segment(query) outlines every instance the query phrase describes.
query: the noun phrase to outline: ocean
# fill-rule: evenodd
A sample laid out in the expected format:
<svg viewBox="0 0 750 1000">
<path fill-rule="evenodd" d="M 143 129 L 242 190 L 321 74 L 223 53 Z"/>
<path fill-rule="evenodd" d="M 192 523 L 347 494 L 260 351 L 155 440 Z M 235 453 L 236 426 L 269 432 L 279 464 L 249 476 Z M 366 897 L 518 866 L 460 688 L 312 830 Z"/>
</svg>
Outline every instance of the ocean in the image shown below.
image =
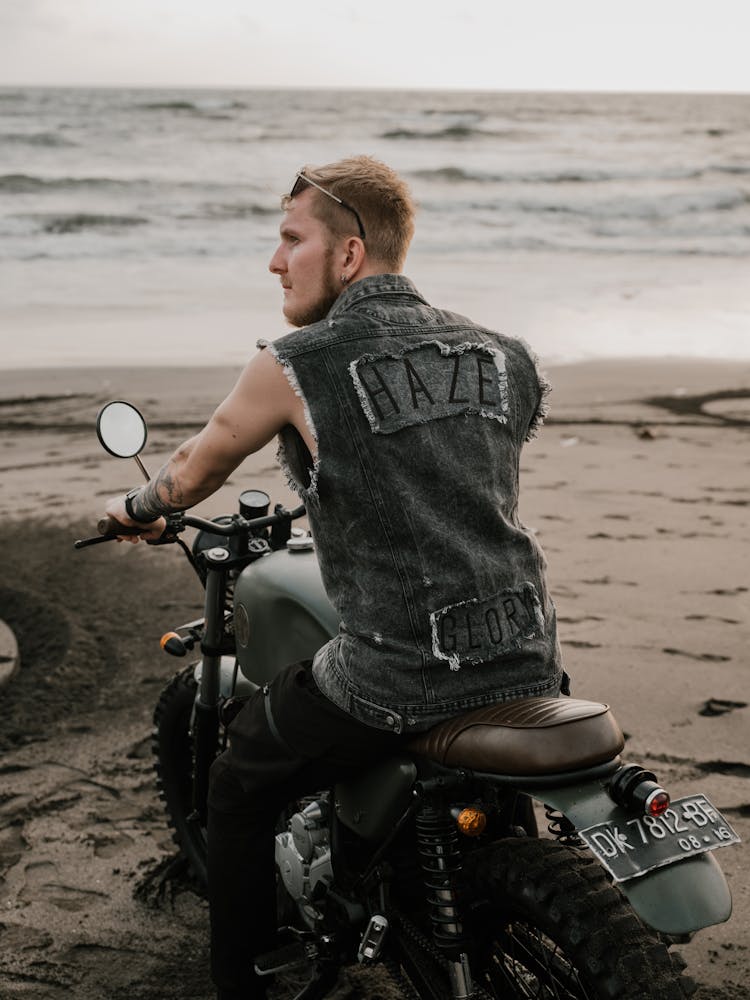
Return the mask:
<svg viewBox="0 0 750 1000">
<path fill-rule="evenodd" d="M 280 90 L 188 90 L 0 88 L 0 351 L 8 367 L 72 364 L 238 364 L 252 353 L 257 337 L 284 333 L 278 280 L 266 271 L 279 228 L 279 201 L 299 167 L 364 152 L 386 160 L 408 180 L 419 206 L 417 233 L 406 269 L 429 299 L 530 341 L 544 358 L 557 362 L 587 357 L 661 355 L 750 358 L 750 95 L 656 95 Z"/>
</svg>

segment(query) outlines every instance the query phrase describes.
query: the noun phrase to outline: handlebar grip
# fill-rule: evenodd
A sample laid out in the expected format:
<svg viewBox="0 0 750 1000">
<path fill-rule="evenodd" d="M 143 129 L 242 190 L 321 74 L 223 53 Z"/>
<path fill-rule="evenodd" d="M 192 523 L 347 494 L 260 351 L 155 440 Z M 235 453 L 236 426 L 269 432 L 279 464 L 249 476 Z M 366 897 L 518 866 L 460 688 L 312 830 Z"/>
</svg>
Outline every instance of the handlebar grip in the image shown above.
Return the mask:
<svg viewBox="0 0 750 1000">
<path fill-rule="evenodd" d="M 139 534 L 139 529 L 127 527 L 108 517 L 104 517 L 97 522 L 98 536 L 79 540 L 74 543 L 74 548 L 78 549 L 115 539 L 119 535 L 124 535 Z"/>
<path fill-rule="evenodd" d="M 100 535 L 125 535 L 140 534 L 140 529 L 128 527 L 113 519 L 107 516 L 101 519 L 97 523 L 97 529 Z"/>
</svg>

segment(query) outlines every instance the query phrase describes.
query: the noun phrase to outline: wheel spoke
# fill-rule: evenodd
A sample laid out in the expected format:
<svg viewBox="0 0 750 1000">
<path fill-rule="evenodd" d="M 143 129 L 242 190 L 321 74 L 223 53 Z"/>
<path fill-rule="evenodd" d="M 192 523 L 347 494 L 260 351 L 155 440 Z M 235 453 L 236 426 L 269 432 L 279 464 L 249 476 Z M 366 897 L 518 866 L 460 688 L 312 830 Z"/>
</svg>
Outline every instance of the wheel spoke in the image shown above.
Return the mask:
<svg viewBox="0 0 750 1000">
<path fill-rule="evenodd" d="M 533 926 L 517 921 L 507 925 L 493 949 L 493 962 L 487 973 L 499 996 L 507 996 L 509 988 L 513 990 L 512 996 L 521 1000 L 591 1000 L 589 993 L 579 978 L 574 965 L 557 944 Z"/>
</svg>

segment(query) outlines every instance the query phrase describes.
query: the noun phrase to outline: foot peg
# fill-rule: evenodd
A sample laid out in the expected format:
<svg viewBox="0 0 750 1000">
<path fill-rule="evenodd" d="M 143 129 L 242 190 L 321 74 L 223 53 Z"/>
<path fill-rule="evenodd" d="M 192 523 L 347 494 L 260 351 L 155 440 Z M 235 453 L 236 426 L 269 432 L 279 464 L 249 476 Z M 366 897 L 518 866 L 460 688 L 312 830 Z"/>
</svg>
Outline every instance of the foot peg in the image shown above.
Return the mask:
<svg viewBox="0 0 750 1000">
<path fill-rule="evenodd" d="M 332 939 L 316 939 L 313 935 L 287 927 L 285 932 L 300 935 L 297 939 L 270 952 L 256 957 L 255 972 L 261 978 L 305 966 L 310 970 L 310 979 L 304 988 L 296 995 L 295 1000 L 323 1000 L 327 997 L 337 981 L 339 966 L 338 962 L 327 959 L 321 955 L 318 945 L 322 941 L 324 953 L 326 949 L 326 941 L 332 945 Z"/>
<path fill-rule="evenodd" d="M 370 919 L 361 941 L 357 955 L 359 963 L 370 962 L 375 962 L 379 957 L 388 928 L 388 919 L 379 914 L 374 914 Z"/>
<path fill-rule="evenodd" d="M 296 967 L 309 964 L 316 958 L 317 950 L 313 942 L 307 943 L 301 940 L 297 940 L 284 945 L 270 952 L 255 957 L 255 972 L 262 977 L 292 969 Z"/>
</svg>

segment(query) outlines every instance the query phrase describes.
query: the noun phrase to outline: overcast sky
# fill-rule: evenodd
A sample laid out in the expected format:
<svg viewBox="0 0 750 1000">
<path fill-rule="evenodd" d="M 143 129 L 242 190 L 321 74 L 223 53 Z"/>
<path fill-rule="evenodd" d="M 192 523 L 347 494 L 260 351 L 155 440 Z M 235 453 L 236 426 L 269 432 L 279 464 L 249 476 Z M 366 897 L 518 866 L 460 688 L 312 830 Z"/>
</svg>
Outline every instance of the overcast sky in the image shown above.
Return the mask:
<svg viewBox="0 0 750 1000">
<path fill-rule="evenodd" d="M 750 91 L 750 0 L 544 0 L 432 0 L 376 0 L 370 3 L 341 0 L 81 0 L 0 0 L 0 84 L 234 86 L 434 87 L 504 89 Z"/>
</svg>

